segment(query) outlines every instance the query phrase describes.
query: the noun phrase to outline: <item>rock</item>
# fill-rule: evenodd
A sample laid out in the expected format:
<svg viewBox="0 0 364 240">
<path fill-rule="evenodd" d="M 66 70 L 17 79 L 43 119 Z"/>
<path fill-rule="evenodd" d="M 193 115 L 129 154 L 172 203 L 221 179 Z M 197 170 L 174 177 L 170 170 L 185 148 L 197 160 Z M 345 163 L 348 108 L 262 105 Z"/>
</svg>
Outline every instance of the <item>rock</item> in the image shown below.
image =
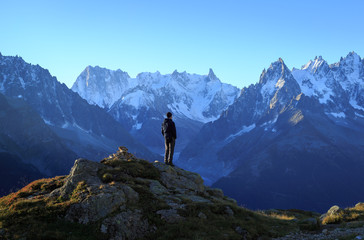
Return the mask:
<svg viewBox="0 0 364 240">
<path fill-rule="evenodd" d="M 80 158 L 76 160 L 74 165 L 71 170 L 69 176 L 66 178 L 65 183 L 62 187 L 53 191 L 50 195 L 51 197 L 60 196 L 65 199 L 68 199 L 69 196 L 77 186 L 79 182 L 84 181 L 88 187 L 89 186 L 101 185 L 102 183 L 97 173 L 100 169 L 107 167 L 103 164 Z"/>
<path fill-rule="evenodd" d="M 226 206 L 225 211 L 224 210 L 225 214 L 227 214 L 229 217 L 233 217 L 234 215 L 234 213 L 232 209 L 228 206 Z"/>
<path fill-rule="evenodd" d="M 239 233 L 237 234 L 242 234 L 243 230 L 240 226 L 239 226 L 235 228 L 235 232 Z"/>
<path fill-rule="evenodd" d="M 102 189 L 99 194 L 90 196 L 84 200 L 79 203 L 72 204 L 68 210 L 66 214 L 65 219 L 67 220 L 84 224 L 97 221 L 118 209 L 124 204 L 128 201 L 131 202 L 138 202 L 138 194 L 130 187 L 126 185 L 114 186 L 110 186 L 108 185 Z"/>
<path fill-rule="evenodd" d="M 206 187 L 206 192 L 211 196 L 219 198 L 223 198 L 224 196 L 223 191 L 221 189 L 215 188 Z"/>
<path fill-rule="evenodd" d="M 322 233 L 325 235 L 328 235 L 329 233 L 327 229 L 323 229 Z"/>
<path fill-rule="evenodd" d="M 103 233 L 107 233 L 107 226 L 103 224 L 102 224 L 100 228 L 100 231 Z"/>
<path fill-rule="evenodd" d="M 356 204 L 355 207 L 355 208 L 364 210 L 364 203 L 362 202 L 360 202 Z"/>
<path fill-rule="evenodd" d="M 333 206 L 328 210 L 327 215 L 331 216 L 329 215 L 334 215 L 342 211 L 342 210 L 339 206 L 335 205 L 336 206 Z"/>
<path fill-rule="evenodd" d="M 244 229 L 243 229 L 239 226 L 235 228 L 235 232 L 242 236 L 241 240 L 242 239 L 243 240 L 250 239 L 248 235 L 249 235 L 249 232 Z"/>
<path fill-rule="evenodd" d="M 168 190 L 162 185 L 161 185 L 159 181 L 155 180 L 150 180 L 150 186 L 149 184 L 150 190 L 154 195 L 159 195 L 168 194 Z"/>
<path fill-rule="evenodd" d="M 154 163 L 153 165 L 160 170 L 161 174 L 161 182 L 166 188 L 170 189 L 172 188 L 179 192 L 192 191 L 202 192 L 205 190 L 205 186 L 203 185 L 203 181 L 200 175 L 196 173 L 190 172 L 177 167 L 172 167 L 165 164 L 159 163 Z"/>
<path fill-rule="evenodd" d="M 189 194 L 176 194 L 176 196 L 185 201 L 189 201 L 203 203 L 211 203 L 211 201 L 207 199 L 200 196 Z"/>
<path fill-rule="evenodd" d="M 161 219 L 166 221 L 168 223 L 176 223 L 184 219 L 183 217 L 178 214 L 176 209 L 164 209 L 156 212 L 157 214 L 161 215 Z"/>
<path fill-rule="evenodd" d="M 129 239 L 131 240 L 136 239 L 141 239 L 152 230 L 150 230 L 151 227 L 146 219 L 143 219 L 142 214 L 140 210 L 127 210 L 116 215 L 112 217 L 106 218 L 102 223 L 101 227 L 104 226 L 103 231 L 110 235 L 108 239 L 112 240 Z"/>
<path fill-rule="evenodd" d="M 198 215 L 199 218 L 203 219 L 207 219 L 207 216 L 202 212 L 201 211 Z"/>
</svg>

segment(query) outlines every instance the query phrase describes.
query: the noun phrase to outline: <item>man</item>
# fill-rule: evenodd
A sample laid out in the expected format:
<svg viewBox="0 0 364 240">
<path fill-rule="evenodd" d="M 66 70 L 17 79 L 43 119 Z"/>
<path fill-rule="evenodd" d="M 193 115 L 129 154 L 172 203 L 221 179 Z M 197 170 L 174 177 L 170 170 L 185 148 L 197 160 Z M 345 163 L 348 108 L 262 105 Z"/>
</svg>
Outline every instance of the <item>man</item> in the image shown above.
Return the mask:
<svg viewBox="0 0 364 240">
<path fill-rule="evenodd" d="M 167 117 L 162 124 L 162 135 L 164 136 L 165 142 L 165 153 L 164 160 L 165 164 L 169 165 L 174 166 L 172 160 L 173 162 L 173 157 L 174 151 L 175 141 L 177 137 L 175 124 L 174 123 L 172 119 L 172 114 L 173 113 L 169 112 L 166 115 Z"/>
</svg>

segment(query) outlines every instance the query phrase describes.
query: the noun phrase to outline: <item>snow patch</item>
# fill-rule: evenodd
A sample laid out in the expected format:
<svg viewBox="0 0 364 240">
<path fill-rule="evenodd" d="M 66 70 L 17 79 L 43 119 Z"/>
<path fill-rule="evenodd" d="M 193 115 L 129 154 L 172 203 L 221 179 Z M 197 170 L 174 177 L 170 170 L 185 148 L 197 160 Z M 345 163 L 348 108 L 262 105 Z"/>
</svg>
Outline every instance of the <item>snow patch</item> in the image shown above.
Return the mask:
<svg viewBox="0 0 364 240">
<path fill-rule="evenodd" d="M 355 115 L 359 117 L 364 118 L 364 115 L 360 114 L 356 112 L 355 111 Z"/>
<path fill-rule="evenodd" d="M 335 117 L 336 118 L 346 118 L 346 117 L 345 113 L 341 112 L 340 113 L 336 113 L 330 112 L 332 113 L 327 113 Z"/>
<path fill-rule="evenodd" d="M 350 100 L 350 104 L 351 104 L 353 108 L 364 111 L 364 107 L 362 107 L 359 105 L 358 104 L 356 100 L 352 99 Z"/>
<path fill-rule="evenodd" d="M 303 94 L 310 97 L 314 97 L 318 98 L 319 102 L 322 104 L 327 104 L 327 103 L 331 98 L 331 96 L 334 96 L 333 91 L 331 88 L 327 87 L 327 83 L 328 79 L 326 77 L 320 78 L 316 78 L 309 70 L 309 68 L 305 68 L 304 70 L 300 70 L 296 69 L 292 71 L 292 74 L 300 86 L 301 90 Z"/>
<path fill-rule="evenodd" d="M 243 128 L 238 132 L 234 134 L 233 134 L 226 138 L 226 141 L 229 142 L 234 138 L 238 136 L 242 135 L 249 132 L 255 128 L 256 126 L 257 125 L 253 124 L 248 126 L 243 126 Z"/>
<path fill-rule="evenodd" d="M 132 128 L 136 130 L 140 130 L 143 124 L 144 123 L 140 123 L 138 121 L 135 125 L 134 124 Z"/>
<path fill-rule="evenodd" d="M 21 85 L 24 90 L 25 88 L 25 83 L 22 77 L 19 77 L 19 80 Z"/>
<path fill-rule="evenodd" d="M 43 118 L 43 120 L 45 123 L 46 124 L 52 126 L 54 126 L 54 124 L 50 121 L 46 119 Z"/>
</svg>

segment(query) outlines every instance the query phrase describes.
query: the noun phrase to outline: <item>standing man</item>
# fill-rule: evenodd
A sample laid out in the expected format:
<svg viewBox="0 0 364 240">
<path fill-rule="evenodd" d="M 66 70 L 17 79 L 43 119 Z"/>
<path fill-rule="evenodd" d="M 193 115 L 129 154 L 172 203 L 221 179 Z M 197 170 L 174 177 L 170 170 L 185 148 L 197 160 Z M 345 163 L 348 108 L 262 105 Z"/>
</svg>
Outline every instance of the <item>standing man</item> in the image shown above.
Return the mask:
<svg viewBox="0 0 364 240">
<path fill-rule="evenodd" d="M 173 160 L 174 149 L 175 145 L 175 141 L 177 137 L 175 124 L 172 120 L 172 114 L 173 113 L 169 112 L 166 115 L 167 117 L 162 124 L 162 135 L 164 136 L 165 142 L 165 153 L 164 160 L 165 164 L 169 165 L 174 166 L 172 162 Z"/>
</svg>

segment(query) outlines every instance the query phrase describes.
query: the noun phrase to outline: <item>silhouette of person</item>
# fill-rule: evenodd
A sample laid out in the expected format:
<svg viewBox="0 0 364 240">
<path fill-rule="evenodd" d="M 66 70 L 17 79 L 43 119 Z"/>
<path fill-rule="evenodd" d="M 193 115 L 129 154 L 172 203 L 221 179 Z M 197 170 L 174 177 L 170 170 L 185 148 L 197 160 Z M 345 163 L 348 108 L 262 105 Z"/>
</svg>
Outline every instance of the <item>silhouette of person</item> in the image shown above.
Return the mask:
<svg viewBox="0 0 364 240">
<path fill-rule="evenodd" d="M 173 113 L 169 112 L 166 114 L 167 118 L 163 120 L 162 127 L 162 135 L 164 136 L 165 142 L 165 153 L 164 160 L 165 164 L 169 165 L 174 166 L 173 162 L 173 158 L 175 143 L 175 141 L 177 137 L 175 124 L 172 119 L 172 114 Z"/>
</svg>

